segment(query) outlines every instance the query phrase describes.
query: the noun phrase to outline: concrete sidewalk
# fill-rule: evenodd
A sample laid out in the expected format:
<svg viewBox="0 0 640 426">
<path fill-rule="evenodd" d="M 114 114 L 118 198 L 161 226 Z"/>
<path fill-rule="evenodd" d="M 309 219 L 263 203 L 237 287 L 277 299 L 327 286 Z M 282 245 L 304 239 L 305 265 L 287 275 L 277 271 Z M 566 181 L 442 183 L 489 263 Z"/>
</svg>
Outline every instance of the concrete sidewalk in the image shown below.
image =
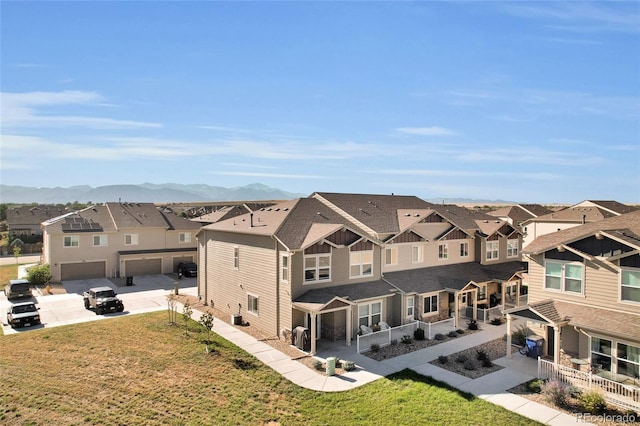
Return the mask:
<svg viewBox="0 0 640 426">
<path fill-rule="evenodd" d="M 576 418 L 549 407 L 508 392 L 506 390 L 535 378 L 537 370 L 537 366 L 534 361 L 516 353 L 512 359 L 502 358 L 493 362 L 505 368 L 473 380 L 429 363 L 441 355 L 449 355 L 502 337 L 505 331 L 503 327 L 484 326 L 483 331 L 444 342 L 434 346 L 379 362 L 357 353 L 353 347 L 336 347 L 317 356 L 321 361 L 328 356 L 336 356 L 341 359 L 347 359 L 355 362 L 357 367 L 355 371 L 333 376 L 329 376 L 313 370 L 265 343 L 261 342 L 237 328 L 218 319 L 214 323 L 213 331 L 225 339 L 237 345 L 292 382 L 307 389 L 323 392 L 334 392 L 347 391 L 408 368 L 422 375 L 428 376 L 519 414 L 545 424 L 554 425 L 567 425 L 576 423 Z M 199 320 L 202 313 L 194 310 L 193 319 Z"/>
</svg>

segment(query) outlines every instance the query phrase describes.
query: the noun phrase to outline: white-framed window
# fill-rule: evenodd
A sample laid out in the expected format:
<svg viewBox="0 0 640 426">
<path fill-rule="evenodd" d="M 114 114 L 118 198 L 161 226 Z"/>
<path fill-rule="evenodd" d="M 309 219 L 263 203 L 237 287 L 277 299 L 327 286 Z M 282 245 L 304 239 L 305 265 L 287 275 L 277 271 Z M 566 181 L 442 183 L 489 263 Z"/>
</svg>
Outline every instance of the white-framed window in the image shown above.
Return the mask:
<svg viewBox="0 0 640 426">
<path fill-rule="evenodd" d="M 180 233 L 179 234 L 179 243 L 190 243 L 191 241 L 191 233 L 186 233 L 182 232 Z"/>
<path fill-rule="evenodd" d="M 469 243 L 467 242 L 463 242 L 461 243 L 460 244 L 460 257 L 468 257 L 469 255 Z"/>
<path fill-rule="evenodd" d="M 498 259 L 499 255 L 499 242 L 497 241 L 487 241 L 486 246 L 486 259 L 489 260 L 494 259 Z"/>
<path fill-rule="evenodd" d="M 479 287 L 478 288 L 478 298 L 479 300 L 483 300 L 486 299 L 486 294 L 487 290 L 486 286 L 481 286 Z"/>
<path fill-rule="evenodd" d="M 518 239 L 508 239 L 507 242 L 507 257 L 517 257 L 518 255 Z"/>
<path fill-rule="evenodd" d="M 239 247 L 234 247 L 234 269 L 239 269 L 239 256 L 240 252 L 239 251 Z"/>
<path fill-rule="evenodd" d="M 289 258 L 286 254 L 281 257 L 281 280 L 284 281 L 288 281 L 289 279 Z"/>
<path fill-rule="evenodd" d="M 398 251 L 397 247 L 391 247 L 385 249 L 385 265 L 397 265 L 398 263 Z"/>
<path fill-rule="evenodd" d="M 350 277 L 362 277 L 369 276 L 373 275 L 373 250 L 367 250 L 363 251 L 350 251 Z"/>
<path fill-rule="evenodd" d="M 584 269 L 583 264 L 575 262 L 567 262 L 552 260 L 545 260 L 545 289 L 578 294 L 582 294 L 583 290 L 583 275 Z"/>
<path fill-rule="evenodd" d="M 259 311 L 259 297 L 251 294 L 248 294 L 247 307 L 248 312 L 250 312 L 256 315 L 258 315 Z"/>
<path fill-rule="evenodd" d="M 440 243 L 438 246 L 438 258 L 439 260 L 443 260 L 448 258 L 448 244 L 444 243 Z"/>
<path fill-rule="evenodd" d="M 423 262 L 423 247 L 420 245 L 413 245 L 412 248 L 412 263 L 419 263 Z"/>
<path fill-rule="evenodd" d="M 108 236 L 106 235 L 94 235 L 93 238 L 93 246 L 107 246 L 108 244 Z"/>
<path fill-rule="evenodd" d="M 375 301 L 368 303 L 363 303 L 358 305 L 358 326 L 362 325 L 369 326 L 377 324 L 382 320 L 382 301 Z"/>
<path fill-rule="evenodd" d="M 410 296 L 409 298 L 408 296 L 406 300 L 407 304 L 407 311 L 406 315 L 409 317 L 413 317 L 414 315 L 415 300 L 414 296 Z"/>
<path fill-rule="evenodd" d="M 630 345 L 619 342 L 617 344 L 617 350 L 615 354 L 617 359 L 617 373 L 632 378 L 640 377 L 640 347 Z"/>
<path fill-rule="evenodd" d="M 304 255 L 305 275 L 305 283 L 324 281 L 330 281 L 331 277 L 331 257 L 330 253 L 325 253 L 321 254 Z"/>
<path fill-rule="evenodd" d="M 438 312 L 438 295 L 436 294 L 434 295 L 424 297 L 423 312 L 425 314 L 437 314 Z"/>
<path fill-rule="evenodd" d="M 640 303 L 640 269 L 628 269 L 626 268 L 621 270 L 621 300 L 624 301 L 636 302 Z"/>
<path fill-rule="evenodd" d="M 612 344 L 611 340 L 595 337 L 591 337 L 591 365 L 599 365 L 599 368 L 604 371 L 611 371 L 612 363 Z"/>
<path fill-rule="evenodd" d="M 138 234 L 125 234 L 125 245 L 138 245 L 139 240 L 138 238 Z"/>
<path fill-rule="evenodd" d="M 79 245 L 79 236 L 75 235 L 70 235 L 72 236 L 64 236 L 63 239 L 63 246 L 66 247 L 78 247 Z"/>
</svg>

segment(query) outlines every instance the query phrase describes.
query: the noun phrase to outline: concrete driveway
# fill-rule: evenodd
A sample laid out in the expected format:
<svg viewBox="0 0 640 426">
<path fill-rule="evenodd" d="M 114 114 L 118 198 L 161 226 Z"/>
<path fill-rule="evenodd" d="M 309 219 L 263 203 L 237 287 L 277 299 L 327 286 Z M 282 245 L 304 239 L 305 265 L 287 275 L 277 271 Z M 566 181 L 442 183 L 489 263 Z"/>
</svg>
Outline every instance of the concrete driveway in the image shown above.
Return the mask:
<svg viewBox="0 0 640 426">
<path fill-rule="evenodd" d="M 6 318 L 6 311 L 10 303 L 2 291 L 0 295 L 0 307 L 2 328 L 5 335 L 20 332 L 41 328 L 46 328 L 83 322 L 101 320 L 119 316 L 143 313 L 167 309 L 167 295 L 174 291 L 174 286 L 177 281 L 180 294 L 197 295 L 197 283 L 195 278 L 185 278 L 178 280 L 170 276 L 160 275 L 135 277 L 133 286 L 118 286 L 108 279 L 104 278 L 100 279 L 78 280 L 63 282 L 67 294 L 43 295 L 34 290 L 32 299 L 40 308 L 42 325 L 24 328 L 12 329 L 8 324 Z M 114 289 L 123 301 L 125 308 L 125 312 L 99 315 L 84 308 L 83 293 L 91 287 L 108 286 Z M 14 300 L 14 302 L 28 301 L 29 299 Z"/>
</svg>

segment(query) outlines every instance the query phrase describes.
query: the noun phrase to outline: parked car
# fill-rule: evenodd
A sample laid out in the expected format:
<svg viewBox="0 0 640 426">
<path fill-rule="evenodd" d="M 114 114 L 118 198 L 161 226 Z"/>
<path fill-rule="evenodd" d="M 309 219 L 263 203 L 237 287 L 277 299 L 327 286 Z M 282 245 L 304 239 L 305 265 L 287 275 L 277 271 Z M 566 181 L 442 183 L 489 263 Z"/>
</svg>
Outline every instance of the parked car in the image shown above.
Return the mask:
<svg viewBox="0 0 640 426">
<path fill-rule="evenodd" d="M 10 281 L 5 287 L 5 292 L 7 299 L 12 299 L 30 297 L 32 296 L 31 291 L 31 285 L 29 281 L 24 279 L 15 279 Z"/>
<path fill-rule="evenodd" d="M 91 310 L 95 310 L 96 315 L 100 315 L 104 313 L 113 312 L 124 312 L 124 303 L 117 297 L 117 293 L 109 287 L 105 286 L 103 287 L 92 288 L 83 294 L 85 308 Z"/>
<path fill-rule="evenodd" d="M 183 263 L 179 263 L 178 266 L 178 273 L 181 274 L 186 277 L 196 277 L 197 275 L 197 264 L 192 262 L 187 262 Z"/>
<path fill-rule="evenodd" d="M 8 309 L 7 314 L 7 321 L 9 325 L 14 328 L 19 327 L 23 327 L 40 324 L 41 323 L 40 316 L 38 312 L 39 308 L 32 302 L 23 302 L 21 303 L 12 304 Z"/>
</svg>

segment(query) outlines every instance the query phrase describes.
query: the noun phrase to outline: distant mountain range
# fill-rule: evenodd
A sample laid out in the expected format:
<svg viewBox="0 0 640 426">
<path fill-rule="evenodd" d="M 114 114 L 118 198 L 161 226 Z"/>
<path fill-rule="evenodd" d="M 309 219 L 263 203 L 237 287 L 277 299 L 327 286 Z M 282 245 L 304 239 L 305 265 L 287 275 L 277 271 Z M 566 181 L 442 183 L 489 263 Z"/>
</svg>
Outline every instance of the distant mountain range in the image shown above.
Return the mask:
<svg viewBox="0 0 640 426">
<path fill-rule="evenodd" d="M 46 188 L 0 185 L 0 203 L 31 203 L 50 204 L 74 202 L 87 203 L 87 202 L 98 203 L 118 201 L 166 203 L 177 202 L 236 201 L 273 200 L 286 200 L 306 196 L 310 194 L 296 194 L 273 188 L 257 183 L 240 187 L 228 188 L 198 184 L 157 184 L 146 183 L 139 185 L 114 185 L 94 187 L 88 186 L 82 186 Z"/>
</svg>

